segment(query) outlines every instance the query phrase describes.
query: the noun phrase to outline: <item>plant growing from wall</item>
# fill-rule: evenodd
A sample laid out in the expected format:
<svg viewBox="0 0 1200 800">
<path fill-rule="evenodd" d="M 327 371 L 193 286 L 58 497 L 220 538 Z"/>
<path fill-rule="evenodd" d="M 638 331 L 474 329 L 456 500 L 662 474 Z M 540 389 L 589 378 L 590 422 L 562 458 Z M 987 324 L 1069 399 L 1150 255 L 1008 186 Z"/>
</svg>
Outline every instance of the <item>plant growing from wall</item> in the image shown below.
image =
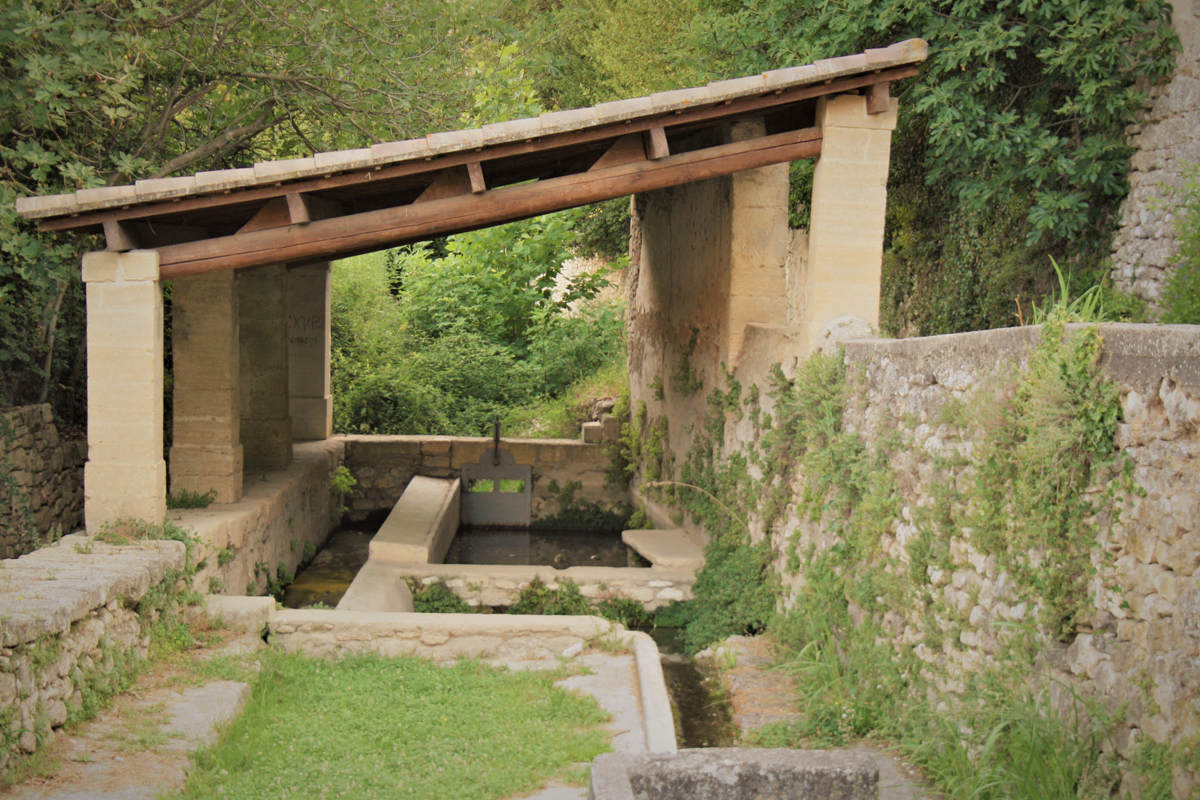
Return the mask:
<svg viewBox="0 0 1200 800">
<path fill-rule="evenodd" d="M 334 471 L 330 480 L 330 488 L 333 499 L 333 507 L 334 525 L 338 523 L 349 509 L 344 504 L 345 499 L 357 484 L 357 481 L 346 466 L 338 466 Z"/>
<path fill-rule="evenodd" d="M 1171 260 L 1172 271 L 1165 286 L 1163 296 L 1164 312 L 1160 321 L 1169 323 L 1200 324 L 1200 165 L 1193 164 L 1183 171 L 1184 186 L 1175 194 L 1177 202 L 1174 212 L 1174 222 L 1178 251 Z"/>
</svg>

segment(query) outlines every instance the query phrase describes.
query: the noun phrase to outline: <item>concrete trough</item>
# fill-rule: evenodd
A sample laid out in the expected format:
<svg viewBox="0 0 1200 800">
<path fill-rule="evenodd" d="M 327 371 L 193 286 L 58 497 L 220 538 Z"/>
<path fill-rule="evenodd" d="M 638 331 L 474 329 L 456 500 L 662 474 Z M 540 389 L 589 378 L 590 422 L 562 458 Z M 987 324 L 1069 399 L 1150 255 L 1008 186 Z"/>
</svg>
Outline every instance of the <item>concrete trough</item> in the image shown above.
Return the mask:
<svg viewBox="0 0 1200 800">
<path fill-rule="evenodd" d="M 817 750 L 711 748 L 682 750 L 675 753 L 617 754 L 611 753 L 598 756 L 592 763 L 588 800 L 795 800 L 876 800 L 879 795 L 879 770 L 870 754 L 860 750 L 823 751 Z"/>
</svg>

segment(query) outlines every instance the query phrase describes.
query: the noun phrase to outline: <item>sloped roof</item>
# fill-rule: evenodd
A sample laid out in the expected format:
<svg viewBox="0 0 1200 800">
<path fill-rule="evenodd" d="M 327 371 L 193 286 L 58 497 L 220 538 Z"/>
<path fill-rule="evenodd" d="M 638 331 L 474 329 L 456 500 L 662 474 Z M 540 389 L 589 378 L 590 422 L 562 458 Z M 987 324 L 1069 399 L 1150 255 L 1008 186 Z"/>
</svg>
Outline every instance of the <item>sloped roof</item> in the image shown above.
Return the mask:
<svg viewBox="0 0 1200 800">
<path fill-rule="evenodd" d="M 257 163 L 252 167 L 202 172 L 187 176 L 142 180 L 130 185 L 84 189 L 70 194 L 18 198 L 17 211 L 46 230 L 105 231 L 110 250 L 153 245 L 170 265 L 272 245 L 267 229 L 301 225 L 317 226 L 304 237 L 310 239 L 333 218 L 367 222 L 369 214 L 436 201 L 456 209 L 470 199 L 515 197 L 518 184 L 567 178 L 622 163 L 625 173 L 639 170 L 635 163 L 677 168 L 668 182 L 660 168 L 657 183 L 611 182 L 587 195 L 626 193 L 694 180 L 695 169 L 670 160 L 698 147 L 686 139 L 704 128 L 753 116 L 775 115 L 767 133 L 808 131 L 786 142 L 815 141 L 815 149 L 778 148 L 780 140 L 763 144 L 777 147 L 776 162 L 819 153 L 819 129 L 809 128 L 817 96 L 875 88 L 886 104 L 888 82 L 910 76 L 928 53 L 924 40 L 914 39 L 862 53 L 710 84 L 474 128 L 294 159 Z M 392 244 L 546 212 L 537 203 L 509 204 L 514 208 L 481 225 L 487 214 L 409 231 Z M 291 254 L 296 258 L 334 257 L 381 246 L 382 237 Z M 627 154 L 633 133 L 644 134 L 645 144 L 637 156 Z M 595 201 L 575 192 L 559 209 Z M 228 262 L 236 267 L 268 262 L 247 257 Z M 196 239 L 225 243 L 197 249 Z M 433 208 L 421 207 L 419 217 L 429 217 Z M 749 162 L 725 159 L 729 168 Z"/>
</svg>

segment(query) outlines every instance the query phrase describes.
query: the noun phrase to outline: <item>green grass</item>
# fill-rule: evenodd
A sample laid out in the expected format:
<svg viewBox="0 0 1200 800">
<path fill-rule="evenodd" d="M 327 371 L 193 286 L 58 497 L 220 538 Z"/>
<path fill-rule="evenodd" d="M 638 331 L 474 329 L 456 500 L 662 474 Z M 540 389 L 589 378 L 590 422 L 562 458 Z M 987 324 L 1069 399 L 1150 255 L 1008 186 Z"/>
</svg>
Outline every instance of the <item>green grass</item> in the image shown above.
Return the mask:
<svg viewBox="0 0 1200 800">
<path fill-rule="evenodd" d="M 388 659 L 373 655 L 350 656 L 338 661 L 322 661 L 272 652 L 266 655 L 247 708 L 216 745 L 199 753 L 182 797 L 230 800 L 270 797 L 445 798 L 489 800 L 536 789 L 552 777 L 579 777 L 571 767 L 610 749 L 600 725 L 607 717 L 592 697 L 578 696 L 552 685 L 558 672 L 509 672 L 468 660 L 446 667 L 416 658 Z"/>
</svg>

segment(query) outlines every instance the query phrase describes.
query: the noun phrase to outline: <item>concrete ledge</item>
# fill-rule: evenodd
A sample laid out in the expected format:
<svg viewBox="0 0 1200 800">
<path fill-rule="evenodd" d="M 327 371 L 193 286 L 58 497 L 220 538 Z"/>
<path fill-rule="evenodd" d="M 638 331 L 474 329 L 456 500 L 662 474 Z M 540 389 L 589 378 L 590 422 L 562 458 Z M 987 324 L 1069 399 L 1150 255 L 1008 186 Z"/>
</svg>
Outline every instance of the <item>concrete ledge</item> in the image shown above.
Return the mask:
<svg viewBox="0 0 1200 800">
<path fill-rule="evenodd" d="M 169 571 L 182 569 L 185 562 L 185 545 L 176 541 L 145 541 L 132 545 L 116 546 L 97 542 L 84 534 L 73 534 L 64 537 L 56 544 L 15 559 L 0 561 L 0 647 L 11 647 L 35 640 L 42 634 L 65 634 L 74 622 L 82 619 L 93 610 L 118 600 L 137 601 L 152 586 L 162 581 Z"/>
<path fill-rule="evenodd" d="M 404 613 L 315 610 L 279 610 L 270 623 L 271 640 L 288 652 L 302 652 L 310 656 L 331 657 L 347 653 L 375 653 L 390 657 L 414 655 L 437 661 L 449 661 L 464 657 L 481 657 L 522 660 L 556 658 L 568 647 L 614 632 L 622 634 L 624 627 L 598 617 Z"/>
<path fill-rule="evenodd" d="M 622 541 L 657 567 L 662 567 L 696 571 L 704 565 L 704 550 L 683 528 L 670 530 L 627 530 L 622 532 Z"/>
<path fill-rule="evenodd" d="M 214 621 L 219 621 L 227 628 L 240 630 L 257 635 L 264 632 L 276 611 L 276 603 L 273 597 L 210 595 L 206 596 L 202 606 L 188 608 L 184 613 L 189 619 L 203 616 Z"/>
<path fill-rule="evenodd" d="M 677 751 L 677 742 L 670 700 L 661 666 L 661 658 L 656 644 L 649 635 L 636 630 L 629 635 L 634 652 L 645 730 L 646 750 L 652 753 L 673 753 Z"/>
<path fill-rule="evenodd" d="M 376 558 L 370 558 L 358 572 L 353 581 L 337 605 L 337 610 L 361 612 L 388 612 L 409 613 L 414 611 L 412 596 L 406 580 L 396 574 L 394 565 Z"/>
<path fill-rule="evenodd" d="M 592 763 L 588 800 L 633 800 L 637 798 L 654 798 L 658 800 L 749 800 L 768 797 L 783 800 L 817 798 L 824 800 L 877 800 L 879 789 L 878 770 L 870 754 L 860 750 L 822 751 L 817 750 L 712 748 L 685 750 L 670 754 L 654 753 L 635 755 L 609 753 L 598 756 Z"/>
<path fill-rule="evenodd" d="M 418 563 L 441 562 L 459 526 L 459 501 L 460 481 L 414 476 L 370 544 L 370 558 L 395 562 Z"/>
</svg>

